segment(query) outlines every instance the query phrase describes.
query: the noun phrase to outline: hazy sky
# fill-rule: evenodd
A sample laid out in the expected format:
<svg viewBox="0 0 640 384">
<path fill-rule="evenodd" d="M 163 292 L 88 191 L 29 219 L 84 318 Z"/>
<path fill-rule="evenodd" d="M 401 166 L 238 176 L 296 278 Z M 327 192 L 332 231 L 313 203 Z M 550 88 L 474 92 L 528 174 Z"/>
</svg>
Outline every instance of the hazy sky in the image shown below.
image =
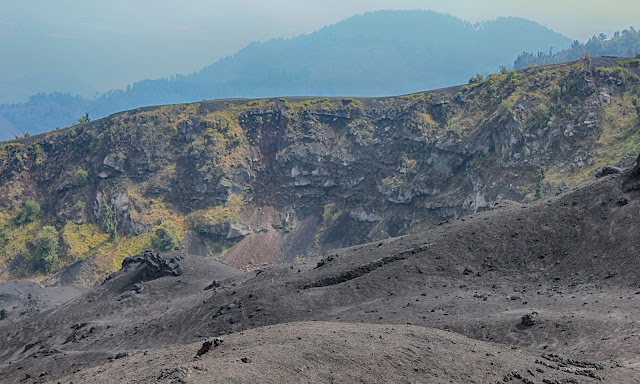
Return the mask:
<svg viewBox="0 0 640 384">
<path fill-rule="evenodd" d="M 640 19 L 640 2 L 633 0 L 594 1 L 590 0 L 369 0 L 239 0 L 231 1 L 209 0 L 116 0 L 100 1 L 74 0 L 0 0 L 0 102 L 19 101 L 38 91 L 67 91 L 89 95 L 126 85 L 145 78 L 156 78 L 196 71 L 222 57 L 232 54 L 252 41 L 294 36 L 310 32 L 363 12 L 384 9 L 428 9 L 450 14 L 472 22 L 492 19 L 502 16 L 517 16 L 536 21 L 573 39 L 584 41 L 593 35 L 603 32 L 608 35 L 637 24 Z"/>
</svg>

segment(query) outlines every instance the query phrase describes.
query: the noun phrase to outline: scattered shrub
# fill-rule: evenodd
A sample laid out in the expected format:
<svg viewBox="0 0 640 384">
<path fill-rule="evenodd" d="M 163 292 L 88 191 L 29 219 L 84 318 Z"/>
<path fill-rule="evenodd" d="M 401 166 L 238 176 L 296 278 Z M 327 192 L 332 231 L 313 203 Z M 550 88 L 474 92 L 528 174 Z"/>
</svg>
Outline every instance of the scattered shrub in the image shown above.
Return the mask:
<svg viewBox="0 0 640 384">
<path fill-rule="evenodd" d="M 539 104 L 531 113 L 532 128 L 537 129 L 545 127 L 549 121 L 551 117 L 551 110 L 547 105 L 543 104 Z"/>
<path fill-rule="evenodd" d="M 86 207 L 86 203 L 82 201 L 78 201 L 73 207 L 72 209 L 75 214 L 81 215 L 84 211 Z"/>
<path fill-rule="evenodd" d="M 75 178 L 75 184 L 78 186 L 83 186 L 87 184 L 88 180 L 88 173 L 87 171 L 83 169 L 79 169 L 76 173 Z"/>
<path fill-rule="evenodd" d="M 37 235 L 34 243 L 36 252 L 38 268 L 45 273 L 49 273 L 54 270 L 58 262 L 58 251 L 59 249 L 58 234 L 57 230 L 52 226 L 44 226 Z"/>
<path fill-rule="evenodd" d="M 89 115 L 86 111 L 85 114 L 77 120 L 77 122 L 78 124 L 82 124 L 90 121 Z"/>
<path fill-rule="evenodd" d="M 478 83 L 483 81 L 484 80 L 484 76 L 481 74 L 477 74 L 476 76 L 469 79 L 469 84 Z"/>
<path fill-rule="evenodd" d="M 69 127 L 66 133 L 67 137 L 71 139 L 76 137 L 77 133 L 75 126 L 70 126 L 72 127 Z"/>
<path fill-rule="evenodd" d="M 109 234 L 111 239 L 114 240 L 117 236 L 117 228 L 118 224 L 117 217 L 117 209 L 110 204 L 106 204 L 104 208 L 103 217 L 103 229 L 105 233 Z"/>
<path fill-rule="evenodd" d="M 83 222 L 85 216 L 84 216 L 86 205 L 86 203 L 82 201 L 78 201 L 72 208 L 72 213 L 74 217 L 74 221 L 79 222 Z"/>
<path fill-rule="evenodd" d="M 0 225 L 0 248 L 5 247 L 3 246 L 7 245 L 11 238 L 11 234 L 9 228 L 3 225 Z"/>
<path fill-rule="evenodd" d="M 506 99 L 499 104 L 497 112 L 498 112 L 498 116 L 501 117 L 507 114 L 507 113 L 511 113 L 514 103 Z"/>
<path fill-rule="evenodd" d="M 568 186 L 565 180 L 560 180 L 555 186 L 555 190 L 556 194 L 560 193 L 568 189 Z"/>
<path fill-rule="evenodd" d="M 151 234 L 151 244 L 154 249 L 158 251 L 166 251 L 173 250 L 178 244 L 178 240 L 177 233 L 178 229 L 176 225 L 169 221 L 165 221 L 154 230 Z"/>
<path fill-rule="evenodd" d="M 34 221 L 39 216 L 41 208 L 38 203 L 30 199 L 25 202 L 25 207 L 18 209 L 15 221 L 17 225 L 21 225 L 29 223 Z"/>
</svg>

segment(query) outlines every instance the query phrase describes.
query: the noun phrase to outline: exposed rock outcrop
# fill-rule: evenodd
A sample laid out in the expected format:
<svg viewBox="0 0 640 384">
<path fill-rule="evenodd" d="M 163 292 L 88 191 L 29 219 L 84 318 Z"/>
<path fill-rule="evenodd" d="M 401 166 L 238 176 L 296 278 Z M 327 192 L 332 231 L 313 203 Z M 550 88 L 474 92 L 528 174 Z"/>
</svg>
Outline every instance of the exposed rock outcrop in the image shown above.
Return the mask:
<svg viewBox="0 0 640 384">
<path fill-rule="evenodd" d="M 128 257 L 123 260 L 122 267 L 123 269 L 130 265 L 137 264 L 141 265 L 137 268 L 141 268 L 140 275 L 141 280 L 146 281 L 156 279 L 165 276 L 179 276 L 183 274 L 183 270 L 179 263 L 179 257 L 175 257 L 167 258 L 157 252 L 150 250 L 145 250 L 142 254 L 132 257 Z"/>
<path fill-rule="evenodd" d="M 618 174 L 622 172 L 622 169 L 619 168 L 614 166 L 605 166 L 596 173 L 596 178 L 599 178 L 604 177 L 609 175 Z"/>
<path fill-rule="evenodd" d="M 628 191 L 640 189 L 640 155 L 639 155 L 633 168 L 627 173 L 625 182 L 624 183 L 624 189 Z"/>
<path fill-rule="evenodd" d="M 235 239 L 246 236 L 247 235 L 253 232 L 250 226 L 245 223 L 230 223 L 228 231 L 226 237 L 228 239 Z"/>
<path fill-rule="evenodd" d="M 263 260 L 288 260 L 320 254 L 325 250 L 388 238 L 487 209 L 503 199 L 526 202 L 566 190 L 572 184 L 592 178 L 598 168 L 601 175 L 620 171 L 609 164 L 624 168 L 632 161 L 623 139 L 637 136 L 638 117 L 624 100 L 640 86 L 639 69 L 622 67 L 609 60 L 595 59 L 492 75 L 473 84 L 404 96 L 374 99 L 318 98 L 284 98 L 256 100 L 222 100 L 150 108 L 114 115 L 101 121 L 11 143 L 0 154 L 0 196 L 11 197 L 3 200 L 0 214 L 11 216 L 30 195 L 43 207 L 43 223 L 56 221 L 60 228 L 75 217 L 72 208 L 79 204 L 93 205 L 76 224 L 97 225 L 86 233 L 100 230 L 106 205 L 117 211 L 117 230 L 127 236 L 143 236 L 168 219 L 183 224 L 185 229 L 206 237 L 212 252 L 220 256 L 241 241 L 254 247 L 265 240 L 282 254 L 259 258 Z M 275 209 L 268 222 L 276 229 L 268 238 L 251 235 L 252 228 L 267 228 L 252 212 L 264 206 Z M 89 183 L 79 186 L 72 181 L 79 164 L 92 177 Z M 639 188 L 631 175 L 626 188 Z M 81 258 L 93 256 L 90 248 L 82 252 Z"/>
</svg>

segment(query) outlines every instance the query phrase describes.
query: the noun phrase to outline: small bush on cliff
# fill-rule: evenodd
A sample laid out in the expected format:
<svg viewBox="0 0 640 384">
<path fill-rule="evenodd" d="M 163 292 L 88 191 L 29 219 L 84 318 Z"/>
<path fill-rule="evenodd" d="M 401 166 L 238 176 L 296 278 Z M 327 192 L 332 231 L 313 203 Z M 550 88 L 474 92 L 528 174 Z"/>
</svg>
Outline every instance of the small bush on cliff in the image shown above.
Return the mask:
<svg viewBox="0 0 640 384">
<path fill-rule="evenodd" d="M 18 209 L 15 221 L 17 225 L 21 225 L 29 223 L 34 221 L 39 216 L 41 207 L 38 203 L 30 199 L 25 202 L 25 207 Z"/>
<path fill-rule="evenodd" d="M 85 218 L 85 213 L 86 203 L 82 201 L 78 201 L 72 208 L 72 212 L 74 221 L 78 223 L 84 222 Z"/>
<path fill-rule="evenodd" d="M 169 221 L 165 221 L 154 230 L 151 234 L 151 244 L 154 249 L 158 251 L 166 251 L 173 250 L 178 244 L 178 240 L 177 233 L 178 229 L 176 225 Z"/>
<path fill-rule="evenodd" d="M 88 173 L 87 171 L 83 169 L 79 169 L 76 173 L 75 178 L 75 184 L 78 186 L 83 186 L 87 184 L 88 180 Z"/>
<path fill-rule="evenodd" d="M 53 226 L 45 226 L 40 230 L 35 239 L 35 247 L 37 259 L 37 265 L 39 269 L 46 273 L 48 273 L 52 271 L 58 263 L 58 249 L 59 251 L 58 232 Z"/>
<path fill-rule="evenodd" d="M 82 117 L 77 120 L 77 124 L 83 124 L 90 121 L 89 115 L 86 111 L 85 113 Z"/>
<path fill-rule="evenodd" d="M 109 234 L 111 239 L 114 240 L 117 236 L 117 228 L 118 224 L 117 217 L 117 209 L 110 204 L 106 204 L 104 208 L 103 219 L 103 229 L 105 233 Z"/>
<path fill-rule="evenodd" d="M 484 76 L 481 74 L 477 74 L 476 76 L 469 79 L 469 84 L 471 84 L 478 83 L 484 81 Z"/>
<path fill-rule="evenodd" d="M 497 112 L 499 117 L 501 117 L 507 114 L 507 113 L 511 113 L 514 103 L 510 101 L 505 99 L 499 104 Z"/>
<path fill-rule="evenodd" d="M 8 244 L 11 239 L 11 234 L 9 228 L 3 225 L 0 225 L 0 249 L 6 245 Z"/>
</svg>

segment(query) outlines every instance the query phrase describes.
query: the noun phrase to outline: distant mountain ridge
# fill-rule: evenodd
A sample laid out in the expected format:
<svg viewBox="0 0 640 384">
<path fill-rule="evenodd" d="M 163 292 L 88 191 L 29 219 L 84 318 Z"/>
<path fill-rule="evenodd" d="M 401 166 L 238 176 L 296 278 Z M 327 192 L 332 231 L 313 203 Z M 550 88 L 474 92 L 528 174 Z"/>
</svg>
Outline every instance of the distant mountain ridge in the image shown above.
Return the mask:
<svg viewBox="0 0 640 384">
<path fill-rule="evenodd" d="M 169 79 L 143 80 L 124 90 L 110 91 L 92 100 L 60 93 L 35 95 L 26 104 L 0 105 L 0 139 L 12 138 L 14 134 L 42 132 L 69 125 L 86 112 L 93 118 L 103 117 L 115 112 L 148 105 L 171 104 L 218 98 L 315 95 L 326 96 L 374 96 L 409 93 L 464 83 L 476 73 L 494 72 L 502 65 L 510 65 L 520 52 L 557 49 L 569 46 L 571 40 L 534 22 L 517 18 L 506 18 L 475 24 L 431 11 L 378 11 L 355 16 L 307 35 L 303 35 L 290 39 L 276 39 L 263 43 L 253 43 L 233 55 L 189 75 L 178 75 Z"/>
</svg>

